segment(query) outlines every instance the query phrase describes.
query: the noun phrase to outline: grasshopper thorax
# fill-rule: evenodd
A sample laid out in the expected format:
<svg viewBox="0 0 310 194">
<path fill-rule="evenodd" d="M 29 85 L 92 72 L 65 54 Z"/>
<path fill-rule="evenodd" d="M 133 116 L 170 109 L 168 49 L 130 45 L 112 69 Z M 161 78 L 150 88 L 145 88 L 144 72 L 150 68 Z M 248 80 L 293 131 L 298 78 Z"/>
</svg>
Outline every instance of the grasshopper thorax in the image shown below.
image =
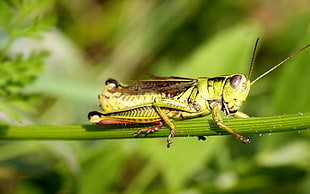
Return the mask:
<svg viewBox="0 0 310 194">
<path fill-rule="evenodd" d="M 245 101 L 248 95 L 250 88 L 250 82 L 245 75 L 241 74 L 233 74 L 228 76 L 225 82 L 223 87 L 222 106 L 223 111 L 227 114 L 233 114 L 238 111 Z"/>
</svg>

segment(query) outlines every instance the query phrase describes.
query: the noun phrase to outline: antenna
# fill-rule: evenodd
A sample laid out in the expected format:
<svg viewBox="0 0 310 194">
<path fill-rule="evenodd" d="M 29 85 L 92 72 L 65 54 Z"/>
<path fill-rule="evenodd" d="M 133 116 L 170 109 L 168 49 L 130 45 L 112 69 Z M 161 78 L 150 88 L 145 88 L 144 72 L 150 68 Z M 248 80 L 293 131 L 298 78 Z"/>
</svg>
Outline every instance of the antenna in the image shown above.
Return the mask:
<svg viewBox="0 0 310 194">
<path fill-rule="evenodd" d="M 262 74 L 253 81 L 251 82 L 251 86 L 252 85 L 260 79 L 262 78 L 274 70 L 279 67 L 292 58 L 296 55 L 304 50 L 310 46 L 310 44 L 307 45 L 299 50 L 292 54 L 288 57 L 270 69 L 264 73 Z M 250 72 L 249 74 L 251 73 L 252 69 L 252 63 L 251 66 Z M 252 59 L 253 61 L 253 58 Z"/>
<path fill-rule="evenodd" d="M 259 40 L 259 38 L 257 38 L 256 41 L 254 48 L 252 57 L 251 62 L 251 63 L 248 75 L 248 78 L 249 80 L 252 73 L 254 66 L 256 56 L 257 48 Z"/>
</svg>

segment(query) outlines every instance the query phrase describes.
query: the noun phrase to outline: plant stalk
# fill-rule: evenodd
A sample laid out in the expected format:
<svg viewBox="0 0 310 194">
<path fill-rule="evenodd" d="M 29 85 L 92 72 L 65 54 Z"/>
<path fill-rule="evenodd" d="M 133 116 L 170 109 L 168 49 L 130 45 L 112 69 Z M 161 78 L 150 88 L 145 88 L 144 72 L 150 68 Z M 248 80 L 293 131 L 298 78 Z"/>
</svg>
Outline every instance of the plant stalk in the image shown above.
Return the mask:
<svg viewBox="0 0 310 194">
<path fill-rule="evenodd" d="M 146 135 L 142 134 L 136 138 L 131 135 L 141 128 L 151 127 L 152 125 L 145 124 L 129 125 L 94 125 L 88 124 L 86 125 L 66 125 L 62 126 L 52 125 L 38 125 L 16 126 L 0 126 L 0 140 L 84 140 L 107 139 L 139 138 L 144 138 L 167 137 L 169 133 L 169 129 L 164 126 L 157 132 Z M 228 119 L 224 120 L 224 123 L 242 135 L 270 133 L 309 130 L 310 126 L 310 113 L 300 113 L 300 114 L 266 117 L 257 117 L 242 119 Z M 225 135 L 230 134 L 216 125 L 213 120 L 204 118 L 199 118 L 197 119 L 192 119 L 180 121 L 173 121 L 177 128 L 176 137 L 199 136 L 208 136 Z"/>
</svg>

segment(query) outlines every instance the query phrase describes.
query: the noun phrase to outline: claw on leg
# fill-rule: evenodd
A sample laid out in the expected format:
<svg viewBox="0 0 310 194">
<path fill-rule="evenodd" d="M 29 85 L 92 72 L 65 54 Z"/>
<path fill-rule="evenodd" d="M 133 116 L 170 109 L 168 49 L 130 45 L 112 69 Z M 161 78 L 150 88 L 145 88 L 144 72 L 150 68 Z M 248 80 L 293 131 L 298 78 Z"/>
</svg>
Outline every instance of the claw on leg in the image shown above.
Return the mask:
<svg viewBox="0 0 310 194">
<path fill-rule="evenodd" d="M 145 128 L 138 130 L 135 134 L 134 132 L 133 136 L 137 136 L 144 132 L 147 134 L 152 133 L 159 130 L 163 125 L 163 123 L 164 122 L 160 121 L 156 123 L 158 124 L 150 128 Z"/>
<path fill-rule="evenodd" d="M 170 133 L 167 139 L 167 148 L 170 148 L 171 144 L 172 144 L 171 139 L 172 138 L 174 137 L 176 130 L 174 127 L 173 129 L 171 129 Z"/>
<path fill-rule="evenodd" d="M 243 136 L 238 135 L 240 136 L 238 137 L 237 137 L 241 142 L 247 144 L 245 143 L 250 143 L 251 142 L 249 137 L 247 138 L 246 138 Z"/>
<path fill-rule="evenodd" d="M 156 123 L 158 124 L 150 128 L 145 128 L 138 130 L 135 134 L 134 132 L 133 136 L 137 136 L 141 134 L 141 133 L 145 133 L 147 134 L 152 133 L 157 131 L 163 126 L 163 122 L 161 121 L 160 121 Z M 170 147 L 172 143 L 171 138 L 173 138 L 175 134 L 176 130 L 175 128 L 171 130 L 169 135 L 167 139 L 167 148 L 171 148 Z"/>
</svg>

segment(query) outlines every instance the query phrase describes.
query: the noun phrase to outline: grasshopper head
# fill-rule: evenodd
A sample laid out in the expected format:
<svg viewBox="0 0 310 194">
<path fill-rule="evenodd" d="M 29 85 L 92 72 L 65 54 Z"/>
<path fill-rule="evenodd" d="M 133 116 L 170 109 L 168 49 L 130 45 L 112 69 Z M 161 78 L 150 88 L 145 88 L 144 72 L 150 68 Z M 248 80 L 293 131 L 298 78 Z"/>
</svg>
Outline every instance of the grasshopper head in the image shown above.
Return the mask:
<svg viewBox="0 0 310 194">
<path fill-rule="evenodd" d="M 223 92 L 223 111 L 227 114 L 232 114 L 238 111 L 245 101 L 248 95 L 250 88 L 250 82 L 245 75 L 241 74 L 232 74 L 234 75 L 230 75 L 224 85 Z"/>
</svg>

